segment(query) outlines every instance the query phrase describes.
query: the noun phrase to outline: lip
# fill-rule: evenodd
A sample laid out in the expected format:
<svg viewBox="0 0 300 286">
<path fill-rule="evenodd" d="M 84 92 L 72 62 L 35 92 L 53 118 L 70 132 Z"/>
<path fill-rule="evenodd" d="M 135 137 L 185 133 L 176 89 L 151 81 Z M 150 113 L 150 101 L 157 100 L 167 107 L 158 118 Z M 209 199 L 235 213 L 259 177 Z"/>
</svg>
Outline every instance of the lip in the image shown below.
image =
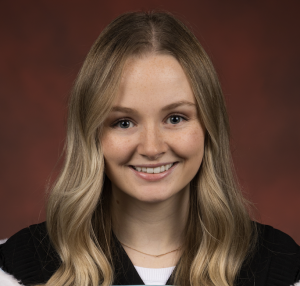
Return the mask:
<svg viewBox="0 0 300 286">
<path fill-rule="evenodd" d="M 159 167 L 165 165 L 176 163 L 177 163 L 179 162 L 174 162 L 175 161 L 171 162 L 162 163 L 152 164 L 147 164 L 133 165 L 129 165 L 132 166 L 136 167 L 140 167 L 143 168 L 141 167 L 152 168 Z"/>
<path fill-rule="evenodd" d="M 141 172 L 136 171 L 135 169 L 129 166 L 128 166 L 134 173 L 138 177 L 148 181 L 156 181 L 164 178 L 171 174 L 175 169 L 177 166 L 179 162 L 173 162 L 172 161 L 172 165 L 174 163 L 174 165 L 169 169 L 168 170 L 161 173 L 155 174 L 154 173 L 152 174 Z M 157 165 L 157 167 L 162 165 L 160 164 L 155 164 Z M 140 166 L 142 165 L 137 165 Z M 156 165 L 151 165 L 154 166 Z M 147 166 L 149 166 L 148 164 Z"/>
</svg>

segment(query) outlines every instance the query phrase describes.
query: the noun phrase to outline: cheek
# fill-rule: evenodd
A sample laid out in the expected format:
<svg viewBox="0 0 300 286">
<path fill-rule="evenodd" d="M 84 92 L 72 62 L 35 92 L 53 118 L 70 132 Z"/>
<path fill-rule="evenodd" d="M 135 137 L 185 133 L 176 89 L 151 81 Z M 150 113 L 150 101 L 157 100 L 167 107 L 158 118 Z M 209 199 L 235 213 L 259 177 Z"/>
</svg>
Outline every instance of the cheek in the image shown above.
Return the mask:
<svg viewBox="0 0 300 286">
<path fill-rule="evenodd" d="M 128 138 L 121 136 L 116 136 L 110 133 L 106 133 L 101 139 L 101 144 L 105 160 L 111 164 L 109 165 L 114 164 L 121 165 L 126 163 L 130 157 L 134 149 L 132 140 L 131 140 L 127 137 Z"/>
<path fill-rule="evenodd" d="M 179 135 L 181 136 L 177 136 L 171 141 L 173 141 L 173 145 L 172 146 L 175 152 L 181 157 L 185 159 L 189 159 L 197 161 L 202 161 L 203 154 L 204 148 L 204 132 L 202 128 L 198 126 L 194 127 L 187 130 L 186 130 Z"/>
</svg>

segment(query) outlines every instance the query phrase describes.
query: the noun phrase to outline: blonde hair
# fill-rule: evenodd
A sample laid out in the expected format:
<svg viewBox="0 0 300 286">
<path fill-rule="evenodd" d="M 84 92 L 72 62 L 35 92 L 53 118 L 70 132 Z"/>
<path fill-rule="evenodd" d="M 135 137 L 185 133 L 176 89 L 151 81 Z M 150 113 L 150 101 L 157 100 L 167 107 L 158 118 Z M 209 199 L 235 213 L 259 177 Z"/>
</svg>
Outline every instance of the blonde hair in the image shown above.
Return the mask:
<svg viewBox="0 0 300 286">
<path fill-rule="evenodd" d="M 112 229 L 109 205 L 111 185 L 104 172 L 104 159 L 101 147 L 101 127 L 112 106 L 125 62 L 129 57 L 150 54 L 166 54 L 174 56 L 181 65 L 189 80 L 198 106 L 199 117 L 206 131 L 204 156 L 203 161 L 196 175 L 190 183 L 190 208 L 183 254 L 173 275 L 175 285 L 198 285 L 233 286 L 242 264 L 252 251 L 256 238 L 255 226 L 251 221 L 248 210 L 249 204 L 243 197 L 237 184 L 232 165 L 229 141 L 229 125 L 225 105 L 217 75 L 210 60 L 194 35 L 184 24 L 168 12 L 131 12 L 119 16 L 105 28 L 90 50 L 76 80 L 70 100 L 64 166 L 50 193 L 47 206 L 47 227 L 51 241 L 61 259 L 61 265 L 45 285 L 50 286 L 74 285 L 81 286 L 112 285 L 114 277 L 114 272 L 112 260 Z"/>
</svg>

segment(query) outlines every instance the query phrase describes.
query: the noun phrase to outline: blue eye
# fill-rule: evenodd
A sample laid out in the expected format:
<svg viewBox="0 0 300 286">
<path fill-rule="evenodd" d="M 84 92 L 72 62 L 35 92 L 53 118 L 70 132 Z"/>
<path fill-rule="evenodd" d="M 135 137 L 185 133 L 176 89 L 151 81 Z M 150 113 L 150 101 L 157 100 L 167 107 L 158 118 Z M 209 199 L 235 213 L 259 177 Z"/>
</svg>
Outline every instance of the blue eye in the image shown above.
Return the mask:
<svg viewBox="0 0 300 286">
<path fill-rule="evenodd" d="M 133 125 L 131 121 L 127 120 L 121 120 L 117 122 L 114 126 L 120 127 L 122 129 L 128 129 L 130 126 L 131 123 Z"/>
<path fill-rule="evenodd" d="M 174 115 L 173 115 L 169 117 L 167 121 L 170 119 L 170 123 L 174 125 L 179 123 L 183 120 L 185 120 L 182 116 Z"/>
<path fill-rule="evenodd" d="M 117 127 L 123 129 L 128 129 L 135 126 L 134 125 L 131 120 L 125 119 L 121 119 L 114 124 L 112 126 L 116 128 Z M 167 123 L 169 124 L 170 123 L 173 125 L 175 125 L 183 121 L 188 121 L 188 119 L 187 119 L 182 116 L 176 114 L 174 115 L 169 116 L 166 122 Z"/>
</svg>

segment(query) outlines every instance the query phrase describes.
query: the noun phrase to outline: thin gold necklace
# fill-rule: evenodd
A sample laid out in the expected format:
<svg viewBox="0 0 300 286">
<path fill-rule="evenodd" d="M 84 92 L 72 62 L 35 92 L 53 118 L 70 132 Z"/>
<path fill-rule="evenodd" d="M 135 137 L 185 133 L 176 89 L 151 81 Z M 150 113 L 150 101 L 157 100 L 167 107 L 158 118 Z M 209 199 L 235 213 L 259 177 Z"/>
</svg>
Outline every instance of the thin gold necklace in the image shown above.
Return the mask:
<svg viewBox="0 0 300 286">
<path fill-rule="evenodd" d="M 178 248 L 169 252 L 163 254 L 157 255 L 148 254 L 135 249 L 129 246 L 124 244 L 121 242 L 120 242 L 122 245 L 127 247 L 138 252 L 149 256 L 156 257 L 160 257 L 168 254 L 179 250 L 182 246 L 181 246 Z"/>
</svg>

